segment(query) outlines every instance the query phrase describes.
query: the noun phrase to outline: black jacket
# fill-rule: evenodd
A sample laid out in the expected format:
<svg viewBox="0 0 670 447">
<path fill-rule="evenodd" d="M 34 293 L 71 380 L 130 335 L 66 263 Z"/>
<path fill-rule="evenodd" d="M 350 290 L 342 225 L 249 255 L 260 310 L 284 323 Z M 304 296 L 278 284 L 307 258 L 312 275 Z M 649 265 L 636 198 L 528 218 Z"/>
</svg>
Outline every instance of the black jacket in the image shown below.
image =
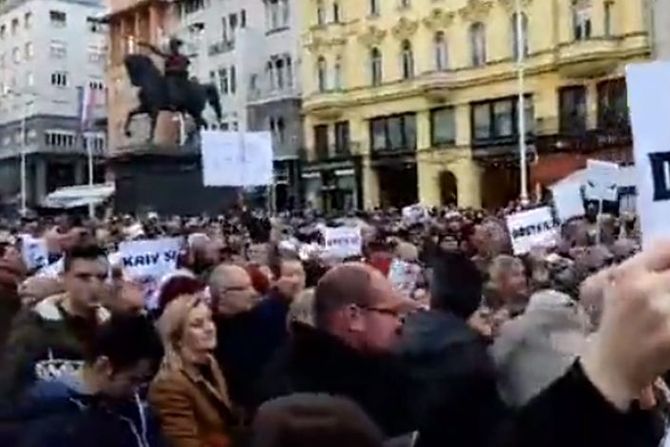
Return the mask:
<svg viewBox="0 0 670 447">
<path fill-rule="evenodd" d="M 404 434 L 415 430 L 408 407 L 410 397 L 406 391 L 406 380 L 391 358 L 366 356 L 349 347 L 335 337 L 324 332 L 294 322 L 291 340 L 278 352 L 277 356 L 267 369 L 259 388 L 260 396 L 260 403 L 273 398 L 300 392 L 323 393 L 346 397 L 359 404 L 379 426 L 388 437 Z"/>
<path fill-rule="evenodd" d="M 443 446 L 447 441 L 450 446 L 465 446 L 472 447 L 487 446 L 495 436 L 496 429 L 505 416 L 505 409 L 497 392 L 495 368 L 487 353 L 485 341 L 460 318 L 448 312 L 436 311 L 426 311 L 411 315 L 406 322 L 401 343 L 398 352 L 409 374 L 412 394 L 411 404 L 416 420 L 423 422 L 419 446 Z"/>
</svg>

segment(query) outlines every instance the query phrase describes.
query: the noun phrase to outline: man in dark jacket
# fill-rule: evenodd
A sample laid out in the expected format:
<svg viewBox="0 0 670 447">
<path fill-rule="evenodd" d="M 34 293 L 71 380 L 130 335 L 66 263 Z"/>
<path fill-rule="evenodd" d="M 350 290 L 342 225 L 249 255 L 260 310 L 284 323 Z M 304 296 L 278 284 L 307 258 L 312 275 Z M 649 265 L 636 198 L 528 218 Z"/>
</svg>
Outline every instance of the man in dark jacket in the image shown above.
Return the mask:
<svg viewBox="0 0 670 447">
<path fill-rule="evenodd" d="M 83 368 L 52 381 L 40 380 L 25 393 L 10 415 L 1 415 L 0 445 L 27 447 L 85 447 L 93 445 L 100 447 L 157 447 L 163 445 L 158 423 L 139 398 L 137 390 L 140 385 L 147 383 L 155 372 L 162 355 L 162 346 L 151 322 L 140 316 L 115 316 L 102 325 L 91 345 Z"/>
<path fill-rule="evenodd" d="M 449 445 L 475 447 L 486 446 L 495 435 L 495 430 L 503 416 L 504 407 L 497 393 L 495 367 L 488 355 L 485 341 L 465 322 L 477 309 L 481 300 L 482 282 L 480 272 L 474 263 L 461 253 L 443 253 L 435 258 L 431 297 L 431 310 L 412 314 L 407 318 L 398 352 L 410 375 L 412 394 L 412 403 L 417 420 L 424 421 L 419 442 L 420 446 L 441 446 L 448 440 Z"/>
<path fill-rule="evenodd" d="M 0 353 L 4 347 L 9 329 L 14 318 L 21 308 L 21 301 L 18 292 L 19 283 L 26 277 L 26 268 L 17 249 L 6 243 L 0 243 Z"/>
</svg>

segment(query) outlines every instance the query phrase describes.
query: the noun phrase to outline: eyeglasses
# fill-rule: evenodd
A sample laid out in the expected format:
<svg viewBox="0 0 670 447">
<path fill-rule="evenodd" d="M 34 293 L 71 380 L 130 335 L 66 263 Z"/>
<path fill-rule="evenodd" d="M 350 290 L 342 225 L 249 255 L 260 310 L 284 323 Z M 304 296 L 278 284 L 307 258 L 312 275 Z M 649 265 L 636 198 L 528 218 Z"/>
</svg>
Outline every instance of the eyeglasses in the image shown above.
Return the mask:
<svg viewBox="0 0 670 447">
<path fill-rule="evenodd" d="M 405 315 L 397 310 L 385 308 L 376 307 L 370 306 L 358 306 L 362 309 L 371 312 L 379 313 L 379 314 L 391 316 L 395 318 L 402 319 Z"/>
</svg>

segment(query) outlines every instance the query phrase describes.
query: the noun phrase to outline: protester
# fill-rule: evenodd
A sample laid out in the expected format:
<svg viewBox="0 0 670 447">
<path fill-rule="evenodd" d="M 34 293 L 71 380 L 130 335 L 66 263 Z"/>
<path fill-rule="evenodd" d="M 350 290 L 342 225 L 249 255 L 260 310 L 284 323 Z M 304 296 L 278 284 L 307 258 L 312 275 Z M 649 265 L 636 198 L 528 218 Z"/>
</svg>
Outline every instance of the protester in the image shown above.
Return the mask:
<svg viewBox="0 0 670 447">
<path fill-rule="evenodd" d="M 46 379 L 56 377 L 69 368 L 79 369 L 87 344 L 93 339 L 98 326 L 108 318 L 109 313 L 100 306 L 104 296 L 104 283 L 107 278 L 107 263 L 104 251 L 95 246 L 74 247 L 64 257 L 64 280 L 65 293 L 48 298 L 40 302 L 32 309 L 26 309 L 17 315 L 13 323 L 2 359 L 3 367 L 0 371 L 0 394 L 6 398 L 17 396 L 37 378 Z"/>
<path fill-rule="evenodd" d="M 486 299 L 488 303 L 492 308 L 497 309 L 504 308 L 508 310 L 511 318 L 523 313 L 529 297 L 528 281 L 524 264 L 518 258 L 507 255 L 499 255 L 492 261 L 488 271 L 489 281 L 485 293 Z"/>
<path fill-rule="evenodd" d="M 65 374 L 54 380 L 39 380 L 23 398 L 15 411 L 16 427 L 13 443 L 8 438 L 0 444 L 24 447 L 85 447 L 93 445 L 104 447 L 158 447 L 164 445 L 161 430 L 151 410 L 139 399 L 138 388 L 149 381 L 155 372 L 163 352 L 160 341 L 151 323 L 143 317 L 115 317 L 102 324 L 90 343 L 83 368 Z"/>
<path fill-rule="evenodd" d="M 226 383 L 218 363 L 212 354 L 216 346 L 216 329 L 212 320 L 210 308 L 200 295 L 183 295 L 171 301 L 166 307 L 158 322 L 158 326 L 165 353 L 159 372 L 152 382 L 149 393 L 149 400 L 157 413 L 164 433 L 173 447 L 224 447 L 232 445 L 234 435 L 233 430 L 237 421 Z"/>
<path fill-rule="evenodd" d="M 12 321 L 21 308 L 21 300 L 19 294 L 19 286 L 27 274 L 25 266 L 18 251 L 8 243 L 0 243 L 0 353 L 4 347 Z"/>
</svg>

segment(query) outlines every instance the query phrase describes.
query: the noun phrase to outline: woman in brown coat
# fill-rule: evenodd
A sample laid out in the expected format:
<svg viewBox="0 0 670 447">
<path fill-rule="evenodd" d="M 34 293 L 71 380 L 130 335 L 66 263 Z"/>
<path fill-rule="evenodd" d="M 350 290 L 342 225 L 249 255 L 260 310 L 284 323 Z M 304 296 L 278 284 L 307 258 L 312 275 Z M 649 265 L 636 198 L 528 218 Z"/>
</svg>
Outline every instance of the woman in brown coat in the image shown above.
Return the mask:
<svg viewBox="0 0 670 447">
<path fill-rule="evenodd" d="M 165 349 L 165 356 L 160 370 L 150 387 L 149 400 L 159 417 L 163 431 L 173 447 L 227 447 L 232 445 L 232 427 L 236 424 L 225 381 L 218 364 L 211 354 L 216 345 L 216 330 L 212 321 L 210 308 L 199 295 L 186 295 L 177 298 L 168 304 L 158 322 L 158 326 Z"/>
</svg>

